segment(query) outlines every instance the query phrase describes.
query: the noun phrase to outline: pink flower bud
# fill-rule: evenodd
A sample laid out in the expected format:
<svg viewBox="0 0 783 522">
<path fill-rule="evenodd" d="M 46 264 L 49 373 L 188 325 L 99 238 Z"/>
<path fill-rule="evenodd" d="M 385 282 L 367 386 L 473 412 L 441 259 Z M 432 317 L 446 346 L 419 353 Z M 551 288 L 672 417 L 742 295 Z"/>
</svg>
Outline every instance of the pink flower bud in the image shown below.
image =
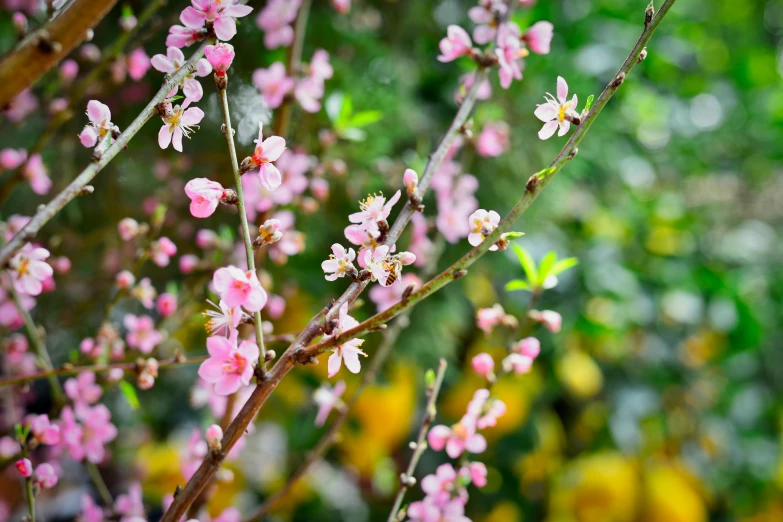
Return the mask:
<svg viewBox="0 0 783 522">
<path fill-rule="evenodd" d="M 14 27 L 19 34 L 23 34 L 27 32 L 28 26 L 28 22 L 26 16 L 21 12 L 15 12 L 12 16 L 12 22 Z"/>
<path fill-rule="evenodd" d="M 492 357 L 487 353 L 480 353 L 472 358 L 471 362 L 473 370 L 482 377 L 487 378 L 491 374 L 494 369 L 494 361 Z"/>
<path fill-rule="evenodd" d="M 64 256 L 60 256 L 52 260 L 52 265 L 55 271 L 60 274 L 65 274 L 69 272 L 71 268 L 71 263 L 70 259 Z"/>
<path fill-rule="evenodd" d="M 133 286 L 135 282 L 135 278 L 133 274 L 128 270 L 124 270 L 117 274 L 116 279 L 116 283 L 119 289 L 127 289 Z"/>
<path fill-rule="evenodd" d="M 235 57 L 234 49 L 231 44 L 221 42 L 215 45 L 210 45 L 204 48 L 204 53 L 207 60 L 213 68 L 217 76 L 225 76 L 226 73 Z"/>
<path fill-rule="evenodd" d="M 219 242 L 219 238 L 217 234 L 213 231 L 208 229 L 200 229 L 196 234 L 196 245 L 200 248 L 206 249 L 211 248 L 218 246 Z"/>
<path fill-rule="evenodd" d="M 403 177 L 403 181 L 404 185 L 409 193 L 410 193 L 417 188 L 419 179 L 417 173 L 412 169 L 406 169 Z"/>
<path fill-rule="evenodd" d="M 403 266 L 407 266 L 413 264 L 416 260 L 416 255 L 410 252 L 404 251 L 397 254 L 397 257 Z"/>
<path fill-rule="evenodd" d="M 169 256 L 174 256 L 177 251 L 177 247 L 169 238 L 165 237 L 161 237 L 157 242 L 159 247 L 163 253 Z"/>
<path fill-rule="evenodd" d="M 510 354 L 503 360 L 502 365 L 505 372 L 513 372 L 518 375 L 529 373 L 533 363 L 533 359 L 527 356 L 515 352 Z"/>
<path fill-rule="evenodd" d="M 156 305 L 158 311 L 162 317 L 167 317 L 173 314 L 177 309 L 177 300 L 176 296 L 170 293 L 164 293 L 159 295 Z"/>
<path fill-rule="evenodd" d="M 331 0 L 331 5 L 337 12 L 341 14 L 345 14 L 349 12 L 351 7 L 351 0 Z"/>
<path fill-rule="evenodd" d="M 539 322 L 545 326 L 551 333 L 556 333 L 560 331 L 562 324 L 562 316 L 557 312 L 549 310 L 539 311 L 533 309 L 530 313 L 530 317 L 535 321 Z"/>
<path fill-rule="evenodd" d="M 53 466 L 48 463 L 42 463 L 36 468 L 35 473 L 34 482 L 43 489 L 48 489 L 52 488 L 57 484 L 58 478 L 57 474 Z"/>
<path fill-rule="evenodd" d="M 198 267 L 200 261 L 198 257 L 192 254 L 187 254 L 180 257 L 179 262 L 179 267 L 180 271 L 184 274 L 189 274 Z"/>
<path fill-rule="evenodd" d="M 528 337 L 519 341 L 512 346 L 512 351 L 528 357 L 534 360 L 539 354 L 541 349 L 539 340 L 534 337 Z"/>
<path fill-rule="evenodd" d="M 217 424 L 213 424 L 207 428 L 205 436 L 208 445 L 210 449 L 215 450 L 219 450 L 221 446 L 221 442 L 223 437 L 223 431 L 221 427 Z"/>
<path fill-rule="evenodd" d="M 322 178 L 313 178 L 310 183 L 310 189 L 313 195 L 319 200 L 324 201 L 328 198 L 329 194 L 329 183 L 326 179 Z"/>
<path fill-rule="evenodd" d="M 108 372 L 107 377 L 107 383 L 114 383 L 118 382 L 122 380 L 124 376 L 124 371 L 119 368 L 114 368 Z"/>
<path fill-rule="evenodd" d="M 79 69 L 78 63 L 74 59 L 69 59 L 62 62 L 59 69 L 60 75 L 64 82 L 70 82 L 78 75 Z"/>
<path fill-rule="evenodd" d="M 0 169 L 15 169 L 24 163 L 27 158 L 27 152 L 23 149 L 12 149 L 8 148 L 0 151 Z"/>
<path fill-rule="evenodd" d="M 146 372 L 143 372 L 138 375 L 137 379 L 137 383 L 138 387 L 142 390 L 149 390 L 154 386 L 155 380 L 153 376 Z"/>
<path fill-rule="evenodd" d="M 128 217 L 121 220 L 118 225 L 118 231 L 121 237 L 124 241 L 128 241 L 134 238 L 138 235 L 139 231 L 139 223 L 133 218 Z"/>
<path fill-rule="evenodd" d="M 16 461 L 15 466 L 19 474 L 24 478 L 28 478 L 32 475 L 33 471 L 32 464 L 30 460 L 26 458 Z"/>
</svg>

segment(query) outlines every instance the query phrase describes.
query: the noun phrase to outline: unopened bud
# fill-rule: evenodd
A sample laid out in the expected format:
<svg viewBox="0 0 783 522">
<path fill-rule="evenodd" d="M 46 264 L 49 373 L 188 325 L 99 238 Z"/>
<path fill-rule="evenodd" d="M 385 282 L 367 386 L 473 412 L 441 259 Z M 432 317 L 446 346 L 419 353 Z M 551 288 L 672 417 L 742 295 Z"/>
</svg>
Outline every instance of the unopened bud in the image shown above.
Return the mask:
<svg viewBox="0 0 783 522">
<path fill-rule="evenodd" d="M 273 350 L 267 350 L 265 353 L 264 359 L 266 362 L 270 362 L 276 358 L 276 352 Z"/>
<path fill-rule="evenodd" d="M 143 390 L 148 390 L 154 386 L 155 378 L 147 372 L 143 372 L 138 375 L 137 380 L 137 384 L 139 388 Z"/>
<path fill-rule="evenodd" d="M 278 219 L 269 219 L 262 224 L 259 228 L 259 235 L 255 240 L 253 245 L 257 248 L 266 245 L 274 243 L 283 238 L 283 232 L 280 231 L 281 223 Z"/>
<path fill-rule="evenodd" d="M 223 436 L 223 431 L 221 427 L 217 424 L 213 424 L 207 428 L 205 436 L 209 449 L 213 451 L 221 451 L 221 443 Z"/>
<path fill-rule="evenodd" d="M 652 2 L 646 7 L 645 14 L 645 25 L 649 25 L 651 22 L 654 16 L 655 12 Z"/>
<path fill-rule="evenodd" d="M 127 289 L 133 286 L 135 282 L 135 277 L 129 270 L 125 270 L 117 274 L 116 279 L 116 283 L 119 289 Z"/>
<path fill-rule="evenodd" d="M 416 192 L 419 180 L 417 173 L 412 169 L 408 168 L 405 172 L 403 178 L 403 183 L 406 188 L 409 195 Z"/>
<path fill-rule="evenodd" d="M 648 54 L 648 52 L 646 48 L 644 48 L 640 53 L 638 60 L 639 63 L 645 60 Z"/>
<path fill-rule="evenodd" d="M 404 266 L 410 265 L 416 261 L 416 257 L 413 253 L 406 251 L 398 253 L 396 257 L 401 263 Z"/>
<path fill-rule="evenodd" d="M 14 28 L 20 36 L 24 35 L 28 29 L 28 22 L 26 16 L 21 12 L 15 12 L 12 16 L 12 21 Z"/>
</svg>

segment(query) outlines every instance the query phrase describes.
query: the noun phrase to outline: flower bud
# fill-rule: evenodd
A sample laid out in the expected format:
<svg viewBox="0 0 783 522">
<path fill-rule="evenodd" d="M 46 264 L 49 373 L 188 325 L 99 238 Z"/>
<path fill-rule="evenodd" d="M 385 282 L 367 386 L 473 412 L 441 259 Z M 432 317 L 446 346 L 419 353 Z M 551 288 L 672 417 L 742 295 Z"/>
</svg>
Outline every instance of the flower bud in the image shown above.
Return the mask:
<svg viewBox="0 0 783 522">
<path fill-rule="evenodd" d="M 27 458 L 23 458 L 16 461 L 15 466 L 21 477 L 28 478 L 32 475 L 33 470 L 31 461 Z"/>
<path fill-rule="evenodd" d="M 512 351 L 528 357 L 534 360 L 539 356 L 541 348 L 539 340 L 534 337 L 527 337 L 514 344 L 511 349 Z"/>
<path fill-rule="evenodd" d="M 133 274 L 128 270 L 124 270 L 117 274 L 116 278 L 116 282 L 117 286 L 121 289 L 127 289 L 133 286 L 135 282 L 135 278 Z"/>
<path fill-rule="evenodd" d="M 155 378 L 148 373 L 143 372 L 138 375 L 137 379 L 137 383 L 138 387 L 142 390 L 148 390 L 153 387 L 155 382 Z"/>
<path fill-rule="evenodd" d="M 532 309 L 529 315 L 531 319 L 544 325 L 550 332 L 555 333 L 560 331 L 562 324 L 562 316 L 557 312 L 549 310 L 540 311 Z"/>
<path fill-rule="evenodd" d="M 283 233 L 279 230 L 281 226 L 281 222 L 277 219 L 269 219 L 262 224 L 259 228 L 259 234 L 254 242 L 254 246 L 258 247 L 274 243 L 282 239 Z"/>
<path fill-rule="evenodd" d="M 23 35 L 27 32 L 28 28 L 28 22 L 26 16 L 21 12 L 15 12 L 12 16 L 12 22 L 15 29 L 19 35 Z"/>
<path fill-rule="evenodd" d="M 403 178 L 403 183 L 406 188 L 409 195 L 416 191 L 418 184 L 419 179 L 417 174 L 414 170 L 409 168 L 405 172 Z"/>
<path fill-rule="evenodd" d="M 192 254 L 187 254 L 179 257 L 179 267 L 180 271 L 184 274 L 188 274 L 194 271 L 198 266 L 200 262 L 199 258 Z"/>
<path fill-rule="evenodd" d="M 176 296 L 170 293 L 164 293 L 159 295 L 156 305 L 158 311 L 162 317 L 167 317 L 173 314 L 177 309 L 177 300 Z"/>
<path fill-rule="evenodd" d="M 204 53 L 207 60 L 213 68 L 216 76 L 220 77 L 225 76 L 227 71 L 231 65 L 235 56 L 234 49 L 231 44 L 221 42 L 215 45 L 210 45 L 204 48 Z"/>
<path fill-rule="evenodd" d="M 223 436 L 223 431 L 221 427 L 217 424 L 213 424 L 207 428 L 205 436 L 209 448 L 214 451 L 219 451 L 221 448 L 221 443 Z"/>
<path fill-rule="evenodd" d="M 398 261 L 399 260 L 403 266 L 412 265 L 416 260 L 416 255 L 408 251 L 404 251 L 397 254 Z"/>
<path fill-rule="evenodd" d="M 494 359 L 487 353 L 480 353 L 472 358 L 471 362 L 473 370 L 479 375 L 484 378 L 488 378 L 494 370 Z"/>
<path fill-rule="evenodd" d="M 48 489 L 52 488 L 57 484 L 58 478 L 57 474 L 53 466 L 48 463 L 42 463 L 36 468 L 35 472 L 34 483 L 43 489 Z"/>
<path fill-rule="evenodd" d="M 132 218 L 128 217 L 121 220 L 118 225 L 118 231 L 121 237 L 124 241 L 128 241 L 134 238 L 138 235 L 140 228 L 139 223 Z"/>
<path fill-rule="evenodd" d="M 502 365 L 505 372 L 513 372 L 518 375 L 527 374 L 530 370 L 533 363 L 533 359 L 527 356 L 516 353 L 511 353 L 503 360 Z"/>
</svg>

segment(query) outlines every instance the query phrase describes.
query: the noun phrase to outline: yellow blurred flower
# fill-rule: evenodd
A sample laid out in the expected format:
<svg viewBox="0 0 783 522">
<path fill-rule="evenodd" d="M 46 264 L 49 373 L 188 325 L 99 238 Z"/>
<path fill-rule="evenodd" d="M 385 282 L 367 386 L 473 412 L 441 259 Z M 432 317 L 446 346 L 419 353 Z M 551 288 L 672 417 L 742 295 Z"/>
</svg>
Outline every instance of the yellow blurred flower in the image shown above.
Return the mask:
<svg viewBox="0 0 783 522">
<path fill-rule="evenodd" d="M 703 522 L 707 520 L 707 509 L 698 488 L 698 482 L 683 466 L 675 463 L 656 463 L 644 470 L 644 485 L 642 522 Z"/>
<path fill-rule="evenodd" d="M 568 350 L 556 363 L 555 368 L 557 376 L 568 392 L 571 395 L 579 399 L 588 399 L 600 392 L 603 386 L 603 375 L 600 368 L 591 356 L 579 350 Z"/>
<path fill-rule="evenodd" d="M 565 432 L 558 416 L 553 411 L 546 411 L 537 415 L 535 420 L 536 442 L 535 450 L 523 456 L 515 467 L 515 470 L 520 477 L 520 487 L 523 494 L 527 497 L 533 499 L 542 497 L 545 491 L 545 485 L 549 479 L 562 465 L 562 458 L 561 454 L 566 443 Z"/>
<path fill-rule="evenodd" d="M 510 501 L 502 501 L 494 506 L 490 512 L 481 520 L 484 522 L 523 522 L 523 514 L 519 506 Z"/>
</svg>

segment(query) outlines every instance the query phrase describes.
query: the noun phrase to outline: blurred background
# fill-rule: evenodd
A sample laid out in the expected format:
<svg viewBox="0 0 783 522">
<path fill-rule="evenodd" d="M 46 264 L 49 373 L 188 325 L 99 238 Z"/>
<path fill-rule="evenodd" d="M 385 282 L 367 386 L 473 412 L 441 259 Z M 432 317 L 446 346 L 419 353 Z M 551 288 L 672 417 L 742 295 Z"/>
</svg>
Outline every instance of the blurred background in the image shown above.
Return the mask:
<svg viewBox="0 0 783 522">
<path fill-rule="evenodd" d="M 536 305 L 562 314 L 564 328 L 556 334 L 537 328 L 543 351 L 528 376 L 503 378 L 494 389 L 509 411 L 487 432 L 488 486 L 471 492 L 466 514 L 476 521 L 621 522 L 783 521 L 783 305 L 783 246 L 779 232 L 783 217 L 783 51 L 783 0 L 715 0 L 708 3 L 678 1 L 651 40 L 646 61 L 636 67 L 582 142 L 577 158 L 566 166 L 514 228 L 527 234 L 516 241 L 539 262 L 547 252 L 580 259 Z M 305 186 L 285 202 L 259 210 L 255 223 L 282 211 L 293 224 L 282 246 L 259 257 L 264 285 L 278 300 L 268 317 L 276 334 L 296 332 L 330 299 L 339 296 L 348 283 L 325 281 L 320 266 L 333 242 L 346 243 L 342 230 L 366 193 L 397 191 L 406 166 L 420 171 L 453 116 L 460 76 L 473 70 L 472 62 L 438 63 L 438 44 L 450 23 L 469 28 L 469 1 L 354 1 L 347 15 L 318 0 L 311 6 L 301 55 L 306 63 L 318 48 L 329 52 L 335 76 L 325 82 L 325 108 L 311 114 L 292 104 L 288 149 L 309 155 Z M 206 177 L 232 185 L 218 102 L 210 77 L 202 79 L 204 119 L 182 154 L 157 147 L 158 121 L 151 121 L 94 182 L 95 194 L 76 199 L 38 235 L 54 255 L 71 258 L 71 271 L 55 277 L 57 289 L 41 296 L 31 314 L 45 329 L 54 364 L 85 361 L 78 347 L 83 338 L 95 336 L 113 297 L 116 272 L 134 267 L 137 244 L 120 240 L 116 225 L 124 217 L 147 223 L 177 244 L 177 255 L 166 268 L 145 262 L 137 277 L 179 297 L 178 313 L 158 322 L 169 338 L 158 348 L 161 360 L 179 350 L 189 356 L 204 354 L 205 285 L 215 268 L 235 260 L 236 214 L 223 208 L 205 221 L 191 217 L 182 187 L 191 178 Z M 532 294 L 504 290 L 506 283 L 525 276 L 512 249 L 484 257 L 465 277 L 416 307 L 374 383 L 362 393 L 332 449 L 273 510 L 269 520 L 377 520 L 386 518 L 423 411 L 423 374 L 443 356 L 449 363 L 437 422 L 456 423 L 480 382 L 470 369 L 471 356 L 486 350 L 499 361 L 515 333 L 502 327 L 487 335 L 475 325 L 476 310 L 500 303 L 508 314 L 524 317 Z M 560 74 L 583 102 L 610 80 L 642 31 L 645 0 L 542 0 L 514 17 L 524 27 L 543 19 L 555 24 L 550 55 L 528 57 L 523 79 L 504 92 L 492 73 L 492 98 L 479 103 L 472 120 L 475 137 L 499 124 L 508 141 L 500 155 L 488 157 L 468 142 L 455 160 L 478 180 L 477 206 L 505 214 L 522 192 L 527 178 L 550 163 L 567 139 L 538 140 L 539 122 L 532 113 Z M 30 214 L 70 182 L 91 159 L 76 137 L 87 120 L 82 111 L 90 98 L 109 104 L 114 122 L 123 130 L 157 90 L 163 75 L 152 69 L 137 82 L 125 76 L 126 59 L 139 47 L 149 56 L 164 52 L 166 32 L 186 4 L 178 0 L 156 8 L 149 21 L 108 60 L 101 58 L 124 33 L 117 28 L 130 11 L 138 16 L 150 3 L 122 1 L 96 29 L 92 47 L 76 49 L 77 77 L 53 70 L 28 95 L 26 114 L 6 113 L 0 124 L 1 147 L 29 149 L 45 135 L 41 156 L 53 186 L 47 195 L 38 195 L 11 170 L 0 176 L 1 219 Z M 216 420 L 194 389 L 196 366 L 163 370 L 152 390 L 137 392 L 138 406 L 115 386 L 104 397 L 120 430 L 104 475 L 113 493 L 125 492 L 133 479 L 141 481 L 150 521 L 159 517 L 161 498 L 181 483 L 188 437 Z M 239 459 L 232 460 L 208 507 L 213 517 L 232 504 L 244 514 L 278 489 L 324 431 L 314 425 L 313 391 L 327 378 L 324 359 L 319 365 L 298 368 L 284 380 L 262 411 Z M 267 50 L 254 19 L 265 3 L 251 0 L 255 12 L 240 21 L 228 89 L 242 157 L 250 154 L 258 120 L 274 122 L 252 80 L 254 70 L 288 59 L 286 48 Z M 47 519 L 72 518 L 80 510 L 79 495 L 91 486 L 76 464 L 40 508 Z M 52 104 L 99 64 L 103 68 L 68 109 L 74 116 L 51 133 Z M 452 244 L 433 229 L 431 264 L 444 269 L 468 249 L 464 237 Z M 30 412 L 47 412 L 51 397 L 45 380 L 12 392 Z M 0 16 L 0 51 L 8 51 L 17 39 L 11 14 L 25 7 L 7 0 Z M 145 312 L 139 300 L 122 295 L 107 315 L 122 333 L 122 316 Z M 8 468 L 0 479 L 0 495 L 13 508 L 24 501 Z M 443 453 L 426 452 L 417 470 L 420 478 L 447 460 Z M 367 292 L 352 314 L 361 320 L 377 310 Z M 371 333 L 364 346 L 370 365 L 383 336 Z M 349 397 L 361 378 L 343 371 L 335 380 L 346 379 Z M 180 257 L 196 255 L 198 267 L 183 274 Z M 202 227 L 218 232 L 209 242 L 195 240 Z M 437 204 L 430 194 L 424 215 L 435 220 Z M 417 487 L 405 499 L 422 497 Z"/>
</svg>

